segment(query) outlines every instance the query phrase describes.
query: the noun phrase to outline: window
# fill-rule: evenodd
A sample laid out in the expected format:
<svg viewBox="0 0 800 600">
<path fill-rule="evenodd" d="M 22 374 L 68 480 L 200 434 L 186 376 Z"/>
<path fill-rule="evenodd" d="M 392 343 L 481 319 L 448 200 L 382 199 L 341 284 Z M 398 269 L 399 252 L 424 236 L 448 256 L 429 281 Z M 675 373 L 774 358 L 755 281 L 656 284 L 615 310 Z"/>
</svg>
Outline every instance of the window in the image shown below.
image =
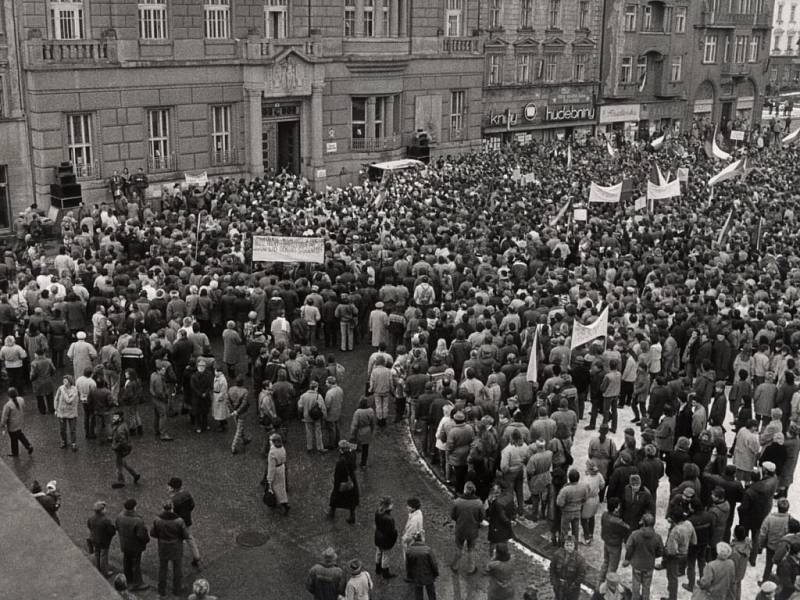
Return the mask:
<svg viewBox="0 0 800 600">
<path fill-rule="evenodd" d="M 373 122 L 374 130 L 374 139 L 381 139 L 385 137 L 385 132 L 384 121 L 386 113 L 385 107 L 387 101 L 391 98 L 387 97 L 377 97 L 375 100 L 375 114 Z"/>
<path fill-rule="evenodd" d="M 706 35 L 704 39 L 704 44 L 703 63 L 716 63 L 717 45 L 717 35 Z"/>
<path fill-rule="evenodd" d="M 735 62 L 740 64 L 745 62 L 747 57 L 747 53 L 749 42 L 749 36 L 736 36 L 735 43 Z"/>
<path fill-rule="evenodd" d="M 282 39 L 288 37 L 288 0 L 267 0 L 264 7 L 265 23 L 265 37 L 268 39 Z"/>
<path fill-rule="evenodd" d="M 627 84 L 632 83 L 633 79 L 633 58 L 628 56 L 629 57 L 623 57 L 621 61 L 620 74 L 620 83 Z"/>
<path fill-rule="evenodd" d="M 558 55 L 554 54 L 546 54 L 544 60 L 544 80 L 547 82 L 554 82 L 557 80 L 558 62 Z"/>
<path fill-rule="evenodd" d="M 530 79 L 531 57 L 530 53 L 525 53 L 521 54 L 518 54 L 516 58 L 516 80 L 518 84 L 522 84 L 529 83 Z"/>
<path fill-rule="evenodd" d="M 758 50 L 760 43 L 760 35 L 755 35 L 751 38 L 750 45 L 749 54 L 748 58 L 749 62 L 757 62 L 758 58 Z"/>
<path fill-rule="evenodd" d="M 775 19 L 776 23 L 780 23 L 779 24 L 783 22 L 783 11 L 784 5 L 782 4 L 777 4 L 776 6 L 775 15 Z"/>
<path fill-rule="evenodd" d="M 723 51 L 722 62 L 728 62 L 730 59 L 730 50 L 731 42 L 730 35 L 724 34 L 724 40 Z"/>
<path fill-rule="evenodd" d="M 170 130 L 169 125 L 170 117 L 168 109 L 153 109 L 148 111 L 148 157 L 149 165 L 151 170 L 169 170 L 171 166 L 170 142 L 169 140 Z"/>
<path fill-rule="evenodd" d="M 139 22 L 139 38 L 146 40 L 158 40 L 167 38 L 167 9 L 165 0 L 139 0 L 138 8 Z"/>
<path fill-rule="evenodd" d="M 501 22 L 501 0 L 490 0 L 489 5 L 489 29 L 496 29 L 500 28 Z"/>
<path fill-rule="evenodd" d="M 205 37 L 208 39 L 228 39 L 230 30 L 230 0 L 205 0 L 204 9 Z"/>
<path fill-rule="evenodd" d="M 351 115 L 352 130 L 351 137 L 355 139 L 362 139 L 366 138 L 366 109 L 367 97 L 353 97 L 351 101 L 352 104 Z"/>
<path fill-rule="evenodd" d="M 380 0 L 381 4 L 381 10 L 380 14 L 381 24 L 381 35 L 384 37 L 388 37 L 391 35 L 390 24 L 390 0 Z"/>
<path fill-rule="evenodd" d="M 773 44 L 773 51 L 775 52 L 779 51 L 779 45 L 780 35 L 781 34 L 777 33 L 774 35 Z"/>
<path fill-rule="evenodd" d="M 533 0 L 521 0 L 521 6 L 520 25 L 521 29 L 531 29 L 533 24 Z"/>
<path fill-rule="evenodd" d="M 794 4 L 790 6 L 790 12 L 789 21 L 793 23 L 795 22 L 796 10 L 797 6 Z"/>
<path fill-rule="evenodd" d="M 642 21 L 641 25 L 642 31 L 652 31 L 652 8 L 649 4 L 642 7 Z"/>
<path fill-rule="evenodd" d="M 488 85 L 500 85 L 502 82 L 502 55 L 494 54 L 489 56 L 488 75 Z"/>
<path fill-rule="evenodd" d="M 794 34 L 788 32 L 787 36 L 786 49 L 786 53 L 789 54 L 794 54 L 795 50 L 794 45 Z"/>
<path fill-rule="evenodd" d="M 561 0 L 550 0 L 549 5 L 549 29 L 556 29 L 560 28 Z"/>
<path fill-rule="evenodd" d="M 93 171 L 92 130 L 92 121 L 91 114 L 73 114 L 67 115 L 67 142 L 68 156 L 74 167 L 75 171 L 77 177 L 87 177 L 95 175 Z"/>
<path fill-rule="evenodd" d="M 463 90 L 451 91 L 450 106 L 450 138 L 457 138 L 463 135 L 465 107 L 466 92 Z"/>
<path fill-rule="evenodd" d="M 355 0 L 345 0 L 344 11 L 344 37 L 355 37 Z"/>
<path fill-rule="evenodd" d="M 362 17 L 363 25 L 363 36 L 368 37 L 372 37 L 374 34 L 374 0 L 363 0 L 363 7 Z"/>
<path fill-rule="evenodd" d="M 675 7 L 675 33 L 685 33 L 686 19 L 686 7 Z"/>
<path fill-rule="evenodd" d="M 447 0 L 446 21 L 446 35 L 449 37 L 457 37 L 461 35 L 462 27 L 462 0 Z"/>
<path fill-rule="evenodd" d="M 217 106 L 212 106 L 212 134 L 213 164 L 227 164 L 233 162 L 231 136 L 231 105 L 219 105 Z"/>
<path fill-rule="evenodd" d="M 637 7 L 634 5 L 627 5 L 625 9 L 624 20 L 624 30 L 629 32 L 636 31 Z"/>
<path fill-rule="evenodd" d="M 586 66 L 588 62 L 588 54 L 576 54 L 574 57 L 574 75 L 573 73 L 574 80 L 580 82 L 585 81 L 586 77 Z"/>
<path fill-rule="evenodd" d="M 11 225 L 9 201 L 7 190 L 8 179 L 7 178 L 7 165 L 0 165 L 0 227 L 5 228 L 9 228 Z"/>
<path fill-rule="evenodd" d="M 636 80 L 641 87 L 646 83 L 646 81 L 648 62 L 646 55 L 640 55 L 637 60 Z"/>
<path fill-rule="evenodd" d="M 64 40 L 83 39 L 85 36 L 84 25 L 84 16 L 83 1 L 78 1 L 49 0 L 51 38 L 58 40 Z"/>
<path fill-rule="evenodd" d="M 682 56 L 673 56 L 671 65 L 670 82 L 677 82 L 681 81 L 682 77 Z"/>
<path fill-rule="evenodd" d="M 578 5 L 578 29 L 588 29 L 589 27 L 590 9 L 588 0 L 581 0 Z"/>
<path fill-rule="evenodd" d="M 663 14 L 663 30 L 666 34 L 672 32 L 673 7 L 665 7 Z"/>
</svg>

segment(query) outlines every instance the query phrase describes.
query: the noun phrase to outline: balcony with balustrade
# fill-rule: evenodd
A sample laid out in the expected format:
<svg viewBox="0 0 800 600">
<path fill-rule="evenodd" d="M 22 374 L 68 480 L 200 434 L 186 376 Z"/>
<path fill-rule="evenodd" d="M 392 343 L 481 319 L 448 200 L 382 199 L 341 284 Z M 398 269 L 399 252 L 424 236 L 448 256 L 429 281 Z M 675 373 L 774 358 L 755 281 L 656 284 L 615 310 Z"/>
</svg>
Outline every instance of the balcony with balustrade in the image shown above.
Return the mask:
<svg viewBox="0 0 800 600">
<path fill-rule="evenodd" d="M 769 29 L 771 26 L 771 19 L 769 14 L 757 14 L 749 13 L 745 14 L 726 12 L 720 12 L 708 11 L 702 13 L 699 21 L 696 27 L 710 27 L 730 29 L 743 28 L 748 28 Z"/>
<path fill-rule="evenodd" d="M 350 147 L 353 152 L 378 152 L 398 149 L 401 144 L 401 138 L 398 134 L 393 136 L 378 138 L 351 138 L 351 142 Z"/>
<path fill-rule="evenodd" d="M 236 148 L 233 149 L 216 151 L 212 153 L 211 162 L 212 166 L 219 166 L 234 165 L 239 163 L 238 156 L 238 152 Z"/>
<path fill-rule="evenodd" d="M 57 40 L 31 39 L 24 42 L 25 47 L 24 56 L 26 68 L 51 68 L 55 66 L 63 66 L 67 68 L 74 68 L 78 66 L 102 66 L 118 63 L 117 44 L 116 39 L 105 38 L 97 40 Z"/>
<path fill-rule="evenodd" d="M 99 179 L 101 175 L 100 169 L 98 160 L 85 162 L 79 160 L 74 165 L 74 171 L 77 180 L 84 180 Z"/>
<path fill-rule="evenodd" d="M 480 54 L 482 51 L 482 40 L 478 37 L 442 37 L 440 40 L 440 51 L 445 54 L 455 55 L 472 54 Z"/>
<path fill-rule="evenodd" d="M 152 156 L 148 156 L 147 161 L 147 168 L 149 173 L 171 172 L 177 170 L 177 163 L 176 156 L 173 152 L 169 154 Z"/>
<path fill-rule="evenodd" d="M 723 77 L 742 78 L 749 76 L 752 70 L 752 64 L 729 62 L 723 62 L 720 66 L 720 72 Z"/>
</svg>

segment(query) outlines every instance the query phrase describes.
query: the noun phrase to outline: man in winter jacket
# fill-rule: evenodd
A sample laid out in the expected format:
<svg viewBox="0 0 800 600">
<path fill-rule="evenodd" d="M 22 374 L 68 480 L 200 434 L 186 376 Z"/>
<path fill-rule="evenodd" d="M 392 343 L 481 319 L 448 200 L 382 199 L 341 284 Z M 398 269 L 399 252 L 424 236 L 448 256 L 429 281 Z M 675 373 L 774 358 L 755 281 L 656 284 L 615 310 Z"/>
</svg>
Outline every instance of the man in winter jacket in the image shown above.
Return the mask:
<svg viewBox="0 0 800 600">
<path fill-rule="evenodd" d="M 346 578 L 342 569 L 337 564 L 337 556 L 335 551 L 330 547 L 322 552 L 322 561 L 312 566 L 307 575 L 305 584 L 307 589 L 313 596 L 314 600 L 335 600 L 345 593 Z"/>
<path fill-rule="evenodd" d="M 328 451 L 324 448 L 322 437 L 322 423 L 325 417 L 327 410 L 323 396 L 318 391 L 318 383 L 312 380 L 309 385 L 309 389 L 301 395 L 298 401 L 297 407 L 299 415 L 305 426 L 307 451 L 312 452 L 316 443 L 317 452 L 324 453 Z"/>
<path fill-rule="evenodd" d="M 451 510 L 451 518 L 455 523 L 455 539 L 456 551 L 450 567 L 454 571 L 458 571 L 463 549 L 465 544 L 467 548 L 467 573 L 472 575 L 477 569 L 474 558 L 474 548 L 480 529 L 480 523 L 485 519 L 485 514 L 482 501 L 475 496 L 476 488 L 473 482 L 469 481 L 464 484 L 464 495 L 456 499 Z"/>
<path fill-rule="evenodd" d="M 654 530 L 655 519 L 651 513 L 647 513 L 642 516 L 640 528 L 633 532 L 628 539 L 626 546 L 625 559 L 622 563 L 623 567 L 632 566 L 632 600 L 650 599 L 650 590 L 656 558 L 663 556 L 664 546 L 662 539 Z"/>
<path fill-rule="evenodd" d="M 185 523 L 174 511 L 173 503 L 170 499 L 163 504 L 163 511 L 156 518 L 150 531 L 150 536 L 158 540 L 158 557 L 159 561 L 158 578 L 158 592 L 160 596 L 166 596 L 167 580 L 169 565 L 172 564 L 173 578 L 172 593 L 179 596 L 183 593 L 182 584 L 182 578 L 183 542 L 189 538 Z"/>
<path fill-rule="evenodd" d="M 137 504 L 136 500 L 131 498 L 125 501 L 123 510 L 117 517 L 115 523 L 123 556 L 123 572 L 132 591 L 142 591 L 150 587 L 142 582 L 141 566 L 141 557 L 150 538 L 143 519 L 135 510 Z"/>
<path fill-rule="evenodd" d="M 601 522 L 601 537 L 604 543 L 603 563 L 601 569 L 601 578 L 604 578 L 608 572 L 616 572 L 621 558 L 622 546 L 630 533 L 630 527 L 621 519 L 620 501 L 615 497 L 609 497 L 607 503 L 607 511 L 602 515 Z"/>
<path fill-rule="evenodd" d="M 195 508 L 195 503 L 193 497 L 190 492 L 184 489 L 182 485 L 182 479 L 177 477 L 171 477 L 168 483 L 168 487 L 171 497 L 174 511 L 184 522 L 188 537 L 187 542 L 192 555 L 192 566 L 199 567 L 200 561 L 200 555 L 196 540 L 193 535 L 191 528 L 193 524 L 192 513 Z"/>
<path fill-rule="evenodd" d="M 715 549 L 717 544 L 728 539 L 725 534 L 731 510 L 730 505 L 725 498 L 725 490 L 721 487 L 716 487 L 712 490 L 711 497 L 711 504 L 708 511 L 712 521 L 712 529 L 710 541 L 710 548 Z"/>
<path fill-rule="evenodd" d="M 759 539 L 761 525 L 772 509 L 774 495 L 777 488 L 777 480 L 774 476 L 775 468 L 774 463 L 767 462 L 762 465 L 763 469 L 763 478 L 756 480 L 744 491 L 741 504 L 739 508 L 739 524 L 743 526 L 748 530 L 753 544 L 750 559 L 751 565 L 755 566 L 756 557 L 760 546 Z M 758 475 L 754 473 L 754 480 Z"/>
<path fill-rule="evenodd" d="M 588 496 L 588 491 L 586 485 L 580 481 L 580 473 L 575 469 L 570 469 L 568 473 L 568 483 L 558 493 L 556 500 L 556 504 L 561 510 L 561 532 L 562 540 L 571 534 L 576 541 L 579 535 L 581 510 Z"/>
<path fill-rule="evenodd" d="M 407 579 L 415 588 L 416 598 L 420 600 L 423 598 L 422 592 L 423 588 L 427 594 L 428 600 L 436 600 L 435 580 L 439 577 L 438 563 L 430 547 L 424 543 L 424 532 L 420 531 L 414 535 L 413 541 L 406 551 L 406 565 Z"/>
<path fill-rule="evenodd" d="M 766 557 L 764 571 L 762 580 L 770 579 L 775 552 L 779 543 L 788 531 L 789 515 L 789 501 L 785 498 L 780 498 L 777 503 L 777 512 L 769 514 L 762 522 L 759 533 L 759 541 L 760 547 L 766 549 Z"/>
<path fill-rule="evenodd" d="M 629 479 L 629 484 L 624 488 L 622 499 L 622 518 L 633 532 L 640 526 L 641 520 L 645 513 L 655 514 L 656 506 L 651 493 L 648 489 L 643 487 L 641 477 L 637 474 L 632 474 Z"/>
<path fill-rule="evenodd" d="M 447 435 L 447 442 L 448 462 L 452 471 L 456 494 L 462 494 L 468 468 L 467 461 L 471 443 L 474 437 L 473 429 L 467 425 L 464 413 L 458 410 L 453 416 L 455 423 Z"/>
<path fill-rule="evenodd" d="M 116 528 L 113 522 L 106 513 L 106 503 L 103 501 L 97 501 L 94 505 L 94 514 L 88 519 L 87 524 L 98 570 L 105 576 L 110 575 L 108 564 L 108 554 L 110 545 L 116 533 Z"/>
</svg>

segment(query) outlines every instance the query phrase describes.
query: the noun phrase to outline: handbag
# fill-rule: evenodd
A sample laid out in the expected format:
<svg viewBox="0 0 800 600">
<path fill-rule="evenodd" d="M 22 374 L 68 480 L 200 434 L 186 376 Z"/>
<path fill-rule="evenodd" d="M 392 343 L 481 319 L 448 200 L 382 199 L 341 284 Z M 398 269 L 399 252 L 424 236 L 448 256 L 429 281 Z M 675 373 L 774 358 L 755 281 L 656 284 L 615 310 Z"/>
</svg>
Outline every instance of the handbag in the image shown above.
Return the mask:
<svg viewBox="0 0 800 600">
<path fill-rule="evenodd" d="M 340 482 L 338 491 L 341 492 L 348 492 L 353 490 L 354 489 L 354 485 L 352 481 L 350 480 Z"/>
<path fill-rule="evenodd" d="M 264 492 L 262 500 L 267 507 L 277 507 L 277 500 L 275 495 L 271 488 L 267 487 Z"/>
</svg>

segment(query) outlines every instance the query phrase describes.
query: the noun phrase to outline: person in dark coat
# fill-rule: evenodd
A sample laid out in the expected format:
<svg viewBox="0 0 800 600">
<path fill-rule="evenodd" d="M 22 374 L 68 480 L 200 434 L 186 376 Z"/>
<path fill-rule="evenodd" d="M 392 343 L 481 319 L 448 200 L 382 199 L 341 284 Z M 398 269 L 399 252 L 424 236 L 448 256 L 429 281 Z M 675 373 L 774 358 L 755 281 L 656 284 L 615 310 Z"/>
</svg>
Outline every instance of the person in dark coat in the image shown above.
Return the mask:
<svg viewBox="0 0 800 600">
<path fill-rule="evenodd" d="M 763 448 L 759 460 L 759 465 L 763 465 L 768 462 L 772 462 L 776 467 L 776 473 L 780 473 L 787 459 L 787 452 L 784 445 L 785 439 L 783 434 L 779 432 L 775 433 L 770 443 Z"/>
<path fill-rule="evenodd" d="M 132 591 L 142 591 L 150 587 L 142 582 L 141 566 L 141 557 L 150 539 L 148 532 L 143 519 L 135 510 L 137 504 L 136 500 L 131 498 L 125 501 L 123 510 L 116 518 L 115 524 L 123 557 L 123 572 Z"/>
<path fill-rule="evenodd" d="M 683 481 L 683 465 L 691 462 L 689 451 L 691 443 L 689 438 L 685 437 L 680 437 L 677 441 L 674 450 L 667 454 L 665 471 L 670 483 L 670 492 Z"/>
<path fill-rule="evenodd" d="M 621 499 L 626 485 L 628 485 L 631 475 L 639 473 L 638 467 L 632 464 L 632 459 L 629 451 L 621 451 L 619 457 L 619 464 L 613 468 L 609 480 L 606 491 L 606 496 L 609 498 L 613 497 Z"/>
<path fill-rule="evenodd" d="M 56 368 L 64 368 L 64 359 L 65 353 L 69 346 L 68 336 L 69 334 L 67 325 L 62 316 L 61 310 L 55 309 L 53 312 L 53 317 L 48 321 L 49 325 L 49 343 L 52 356 L 51 357 Z"/>
<path fill-rule="evenodd" d="M 435 580 L 439 577 L 438 563 L 430 547 L 424 543 L 424 532 L 420 531 L 415 534 L 411 544 L 406 551 L 406 578 L 411 582 L 415 589 L 415 599 L 423 600 L 423 589 L 427 594 L 428 600 L 436 600 Z"/>
<path fill-rule="evenodd" d="M 551 584 L 555 595 L 555 600 L 579 600 L 581 593 L 581 584 L 585 576 L 587 567 L 585 559 L 576 550 L 576 542 L 570 535 L 563 540 L 563 547 L 558 550 L 551 561 L 549 572 Z"/>
<path fill-rule="evenodd" d="M 762 465 L 763 475 L 760 480 L 755 472 L 753 476 L 753 482 L 744 491 L 739 509 L 739 524 L 743 526 L 749 531 L 752 542 L 752 549 L 749 561 L 754 565 L 759 549 L 760 528 L 763 521 L 772 510 L 773 498 L 777 488 L 777 479 L 775 475 L 775 464 L 767 462 Z"/>
<path fill-rule="evenodd" d="M 150 536 L 158 540 L 158 558 L 159 562 L 158 577 L 158 593 L 161 597 L 166 596 L 167 578 L 169 564 L 172 563 L 173 575 L 172 593 L 177 596 L 182 595 L 182 579 L 183 543 L 189 536 L 184 522 L 173 510 L 173 504 L 170 499 L 163 504 L 163 511 L 156 518 L 150 531 Z"/>
<path fill-rule="evenodd" d="M 349 524 L 355 524 L 355 510 L 359 503 L 359 490 L 356 475 L 356 457 L 355 452 L 357 446 L 345 440 L 340 440 L 338 447 L 339 453 L 339 458 L 335 466 L 333 488 L 330 498 L 328 515 L 332 520 L 335 516 L 335 511 L 339 508 L 348 510 L 350 514 L 347 520 Z"/>
<path fill-rule="evenodd" d="M 644 447 L 645 457 L 638 466 L 643 486 L 651 493 L 653 499 L 653 503 L 657 505 L 657 491 L 660 479 L 665 473 L 665 464 L 658 456 L 658 450 L 654 445 L 649 444 Z"/>
<path fill-rule="evenodd" d="M 381 575 L 386 579 L 390 579 L 396 576 L 390 571 L 389 562 L 389 554 L 391 550 L 395 545 L 398 538 L 398 533 L 394 518 L 391 513 L 393 507 L 393 503 L 391 497 L 383 497 L 375 514 L 375 526 L 374 543 L 376 547 L 376 574 Z"/>
<path fill-rule="evenodd" d="M 488 499 L 488 508 L 486 517 L 489 524 L 488 529 L 488 541 L 490 545 L 490 557 L 494 552 L 497 544 L 504 543 L 513 538 L 513 521 L 516 515 L 513 490 L 501 480 L 497 481 Z"/>
<path fill-rule="evenodd" d="M 214 373 L 213 369 L 209 369 L 205 361 L 197 360 L 197 371 L 191 375 L 190 383 L 192 395 L 192 409 L 195 420 L 196 432 L 199 433 L 209 430 L 208 419 L 208 415 L 211 408 L 211 404 L 214 380 Z"/>
<path fill-rule="evenodd" d="M 94 503 L 94 514 L 88 519 L 87 524 L 89 531 L 93 554 L 94 554 L 97 568 L 104 577 L 110 575 L 108 563 L 108 557 L 110 545 L 116 533 L 116 528 L 113 522 L 106 513 L 106 503 L 103 501 L 98 501 Z"/>
</svg>

